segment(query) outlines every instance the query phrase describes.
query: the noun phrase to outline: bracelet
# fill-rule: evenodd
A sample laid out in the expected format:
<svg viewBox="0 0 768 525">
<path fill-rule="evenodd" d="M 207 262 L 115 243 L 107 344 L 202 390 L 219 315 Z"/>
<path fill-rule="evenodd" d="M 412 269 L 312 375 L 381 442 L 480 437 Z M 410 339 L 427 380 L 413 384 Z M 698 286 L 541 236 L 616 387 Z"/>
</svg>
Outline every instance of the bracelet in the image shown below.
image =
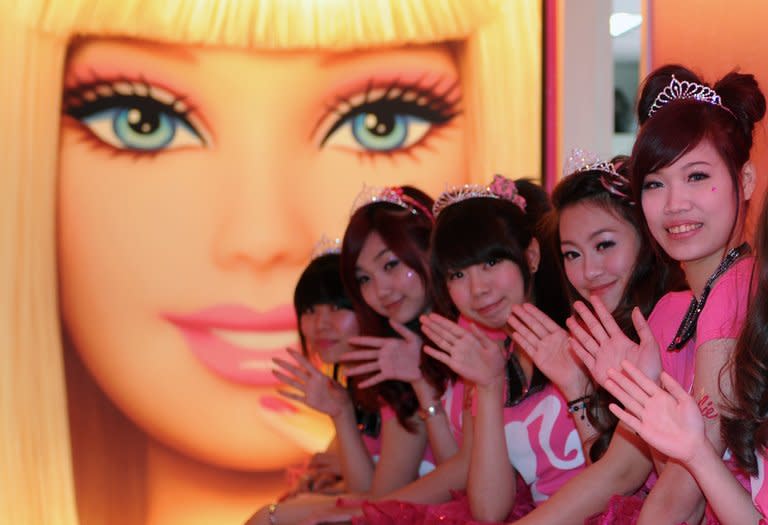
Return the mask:
<svg viewBox="0 0 768 525">
<path fill-rule="evenodd" d="M 269 525 L 277 525 L 277 519 L 275 514 L 277 509 L 278 504 L 273 502 L 268 505 L 268 517 Z"/>
<path fill-rule="evenodd" d="M 567 409 L 570 414 L 574 414 L 578 412 L 587 408 L 590 396 L 584 396 L 568 402 L 567 403 Z M 585 418 L 584 414 L 581 414 L 580 418 L 583 419 Z"/>
<path fill-rule="evenodd" d="M 438 414 L 443 412 L 443 407 L 441 402 L 437 400 L 437 402 L 425 408 L 426 409 L 419 408 L 418 415 L 422 420 L 426 420 Z"/>
</svg>

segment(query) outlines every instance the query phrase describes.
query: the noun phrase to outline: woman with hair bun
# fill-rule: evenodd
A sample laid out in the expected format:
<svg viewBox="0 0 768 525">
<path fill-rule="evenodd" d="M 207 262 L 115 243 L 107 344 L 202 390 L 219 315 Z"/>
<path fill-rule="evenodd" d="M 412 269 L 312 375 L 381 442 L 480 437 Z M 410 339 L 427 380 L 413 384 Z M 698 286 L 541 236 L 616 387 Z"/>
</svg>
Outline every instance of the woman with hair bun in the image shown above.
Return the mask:
<svg viewBox="0 0 768 525">
<path fill-rule="evenodd" d="M 578 342 L 573 347 L 591 370 L 602 354 L 611 355 L 618 370 L 622 357 L 656 383 L 662 370 L 693 395 L 705 415 L 704 434 L 718 456 L 724 455 L 726 444 L 721 436 L 720 418 L 723 402 L 732 392 L 732 379 L 721 371 L 732 356 L 745 317 L 754 262 L 749 245 L 743 242 L 744 220 L 755 183 L 755 170 L 750 158 L 754 125 L 765 116 L 765 99 L 753 76 L 731 72 L 710 87 L 691 71 L 677 64 L 658 68 L 646 79 L 639 100 L 638 115 L 641 126 L 632 154 L 631 186 L 634 199 L 640 204 L 646 226 L 659 247 L 683 269 L 690 291 L 668 293 L 657 303 L 647 322 L 639 312 L 632 313 L 640 344 L 630 341 L 605 311 L 596 305 L 597 317 L 577 302 L 576 309 L 584 323 L 569 320 L 568 326 Z M 701 523 L 706 504 L 696 480 L 684 466 L 657 449 L 654 460 L 659 478 L 639 512 L 639 523 L 658 524 Z M 605 375 L 595 378 L 615 395 L 622 393 Z M 707 520 L 716 524 L 716 518 L 707 508 Z"/>
</svg>

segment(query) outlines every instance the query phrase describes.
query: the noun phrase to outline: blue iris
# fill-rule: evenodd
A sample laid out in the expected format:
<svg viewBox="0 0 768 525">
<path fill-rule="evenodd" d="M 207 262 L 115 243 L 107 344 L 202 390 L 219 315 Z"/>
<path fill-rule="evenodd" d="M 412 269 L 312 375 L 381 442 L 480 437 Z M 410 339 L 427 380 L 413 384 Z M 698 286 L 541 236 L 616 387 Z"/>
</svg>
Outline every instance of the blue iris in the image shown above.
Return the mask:
<svg viewBox="0 0 768 525">
<path fill-rule="evenodd" d="M 361 112 L 354 116 L 351 121 L 352 134 L 356 141 L 366 150 L 381 151 L 389 151 L 402 148 L 408 138 L 411 125 L 428 122 L 423 119 L 410 115 L 400 113 L 368 112 Z"/>
<path fill-rule="evenodd" d="M 88 126 L 106 125 L 110 127 L 115 141 L 119 142 L 119 146 L 125 149 L 144 151 L 152 151 L 164 149 L 173 142 L 177 134 L 179 125 L 183 126 L 193 133 L 180 118 L 164 112 L 145 108 L 118 106 L 93 113 L 84 118 L 83 122 Z"/>
</svg>

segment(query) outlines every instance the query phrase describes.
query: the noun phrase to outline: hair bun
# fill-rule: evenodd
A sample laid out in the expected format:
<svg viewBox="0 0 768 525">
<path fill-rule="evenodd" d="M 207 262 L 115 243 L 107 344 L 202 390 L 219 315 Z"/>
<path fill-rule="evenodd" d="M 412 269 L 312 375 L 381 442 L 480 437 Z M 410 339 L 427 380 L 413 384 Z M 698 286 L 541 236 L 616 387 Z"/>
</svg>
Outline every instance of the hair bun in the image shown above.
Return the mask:
<svg viewBox="0 0 768 525">
<path fill-rule="evenodd" d="M 734 71 L 729 73 L 716 83 L 714 89 L 722 99 L 722 104 L 730 110 L 740 123 L 744 132 L 748 137 L 752 136 L 754 125 L 764 117 L 766 109 L 766 100 L 754 76 L 750 74 L 742 74 Z"/>
</svg>

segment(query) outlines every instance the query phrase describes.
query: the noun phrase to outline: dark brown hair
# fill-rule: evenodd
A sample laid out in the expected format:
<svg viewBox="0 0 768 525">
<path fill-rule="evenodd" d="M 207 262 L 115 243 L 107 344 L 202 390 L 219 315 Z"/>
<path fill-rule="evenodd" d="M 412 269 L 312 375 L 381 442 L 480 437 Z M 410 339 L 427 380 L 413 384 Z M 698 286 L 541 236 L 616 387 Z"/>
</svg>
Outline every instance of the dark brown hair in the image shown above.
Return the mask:
<svg viewBox="0 0 768 525">
<path fill-rule="evenodd" d="M 559 182 L 552 194 L 553 210 L 546 215 L 543 222 L 545 228 L 549 230 L 554 241 L 554 249 L 560 253 L 561 240 L 559 230 L 561 213 L 567 208 L 585 203 L 599 207 L 631 225 L 640 239 L 640 248 L 629 279 L 619 303 L 612 313 L 621 330 L 635 341 L 640 342 L 631 319 L 631 312 L 636 305 L 647 318 L 657 301 L 668 291 L 684 287 L 683 277 L 678 265 L 672 262 L 662 253 L 654 247 L 645 231 L 643 220 L 635 204 L 628 196 L 630 192 L 627 181 L 625 185 L 620 179 L 606 177 L 606 172 L 599 170 L 586 170 L 570 174 Z M 598 433 L 593 440 L 589 450 L 590 457 L 593 462 L 602 457 L 610 442 L 618 420 L 608 409 L 608 404 L 618 402 L 601 386 L 590 397 L 587 414 L 591 423 Z M 568 280 L 561 256 L 557 258 L 560 276 L 567 288 L 571 302 L 579 300 L 589 304 L 589 299 L 581 296 Z M 620 175 L 627 177 L 629 157 L 620 156 L 611 160 Z M 607 186 L 611 184 L 625 196 L 610 192 Z"/>
<path fill-rule="evenodd" d="M 661 107 L 650 118 L 648 114 L 658 94 L 668 86 L 673 76 L 679 81 L 686 81 L 706 85 L 697 75 L 680 65 L 666 65 L 655 70 L 644 81 L 638 103 L 638 119 L 641 125 L 632 153 L 631 183 L 633 199 L 640 203 L 644 178 L 649 174 L 669 166 L 686 153 L 706 140 L 714 147 L 727 166 L 735 190 L 734 194 L 739 214 L 732 228 L 732 232 L 739 232 L 746 214 L 747 204 L 743 198 L 740 177 L 742 168 L 749 159 L 753 141 L 752 137 L 755 123 L 763 118 L 766 108 L 765 98 L 753 75 L 730 72 L 712 86 L 721 99 L 722 106 L 690 99 L 676 99 Z"/>
<path fill-rule="evenodd" d="M 406 208 L 390 202 L 380 201 L 368 204 L 358 209 L 351 217 L 343 238 L 341 257 L 341 278 L 356 313 L 362 334 L 380 337 L 400 337 L 390 326 L 387 318 L 374 311 L 363 299 L 355 271 L 360 251 L 371 232 L 377 232 L 390 250 L 420 277 L 429 295 L 430 286 L 428 256 L 429 240 L 433 225 L 432 216 L 422 210 L 431 210 L 433 202 L 431 198 L 418 189 L 408 186 L 402 186 L 403 194 L 419 203 L 418 207 Z M 398 420 L 405 429 L 413 430 L 408 421 L 418 408 L 418 402 L 410 384 L 400 381 L 390 380 L 365 390 L 353 388 L 353 394 L 359 402 L 369 410 L 375 409 L 382 398 L 396 412 Z M 421 367 L 426 380 L 435 387 L 440 395 L 444 392 L 448 379 L 455 377 L 445 366 L 423 353 Z M 424 338 L 417 319 L 407 323 L 407 327 Z"/>
<path fill-rule="evenodd" d="M 751 299 L 745 322 L 726 372 L 731 374 L 733 385 L 733 393 L 727 401 L 724 413 L 721 419 L 721 432 L 726 445 L 732 452 L 740 468 L 753 475 L 757 475 L 756 453 L 763 453 L 768 445 L 768 200 L 765 200 L 759 221 L 756 237 L 757 260 L 752 278 L 755 285 L 755 292 Z"/>
</svg>

